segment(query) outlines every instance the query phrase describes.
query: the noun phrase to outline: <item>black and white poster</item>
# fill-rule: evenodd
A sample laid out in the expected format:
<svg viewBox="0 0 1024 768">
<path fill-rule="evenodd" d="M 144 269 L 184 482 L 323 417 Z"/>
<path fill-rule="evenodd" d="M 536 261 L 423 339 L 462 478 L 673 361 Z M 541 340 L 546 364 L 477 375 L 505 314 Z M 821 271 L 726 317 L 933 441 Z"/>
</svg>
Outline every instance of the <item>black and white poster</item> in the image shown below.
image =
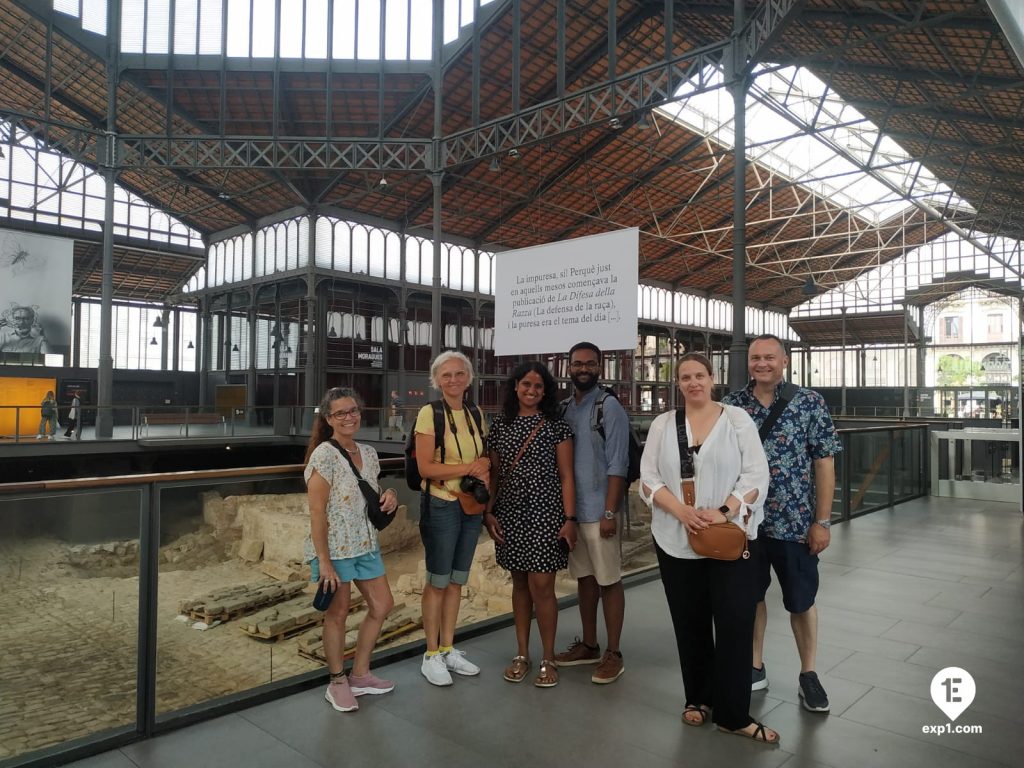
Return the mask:
<svg viewBox="0 0 1024 768">
<path fill-rule="evenodd" d="M 37 356 L 51 353 L 68 354 L 71 341 L 71 295 L 73 256 L 73 240 L 0 229 L 0 359 L 9 362 L 22 362 L 25 356 Z"/>
</svg>

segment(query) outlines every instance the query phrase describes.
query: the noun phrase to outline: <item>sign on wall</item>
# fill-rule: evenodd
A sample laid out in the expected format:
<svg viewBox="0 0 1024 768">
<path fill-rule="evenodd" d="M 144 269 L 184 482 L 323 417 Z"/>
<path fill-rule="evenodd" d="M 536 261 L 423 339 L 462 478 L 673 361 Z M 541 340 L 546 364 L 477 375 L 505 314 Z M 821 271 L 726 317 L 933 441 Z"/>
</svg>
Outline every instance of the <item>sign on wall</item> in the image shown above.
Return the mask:
<svg viewBox="0 0 1024 768">
<path fill-rule="evenodd" d="M 0 229 L 0 353 L 0 357 L 10 360 L 12 355 L 39 355 L 49 353 L 68 354 L 71 340 L 71 297 L 73 254 L 73 240 Z"/>
<path fill-rule="evenodd" d="M 529 355 L 564 352 L 579 341 L 592 341 L 604 350 L 635 349 L 637 341 L 637 305 L 639 229 L 632 228 L 614 232 L 498 253 L 496 257 L 495 355 Z"/>
</svg>

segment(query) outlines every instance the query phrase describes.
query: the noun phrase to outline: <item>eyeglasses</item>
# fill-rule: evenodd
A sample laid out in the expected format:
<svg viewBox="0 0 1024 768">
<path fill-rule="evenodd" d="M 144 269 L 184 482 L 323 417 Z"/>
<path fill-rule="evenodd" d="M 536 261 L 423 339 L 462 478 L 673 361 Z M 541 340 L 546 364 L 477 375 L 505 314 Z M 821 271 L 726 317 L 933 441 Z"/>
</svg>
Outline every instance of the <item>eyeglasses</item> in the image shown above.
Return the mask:
<svg viewBox="0 0 1024 768">
<path fill-rule="evenodd" d="M 600 363 L 597 361 L 587 361 L 583 362 L 579 361 L 573 361 L 569 366 L 570 370 L 596 370 L 600 367 Z"/>
<path fill-rule="evenodd" d="M 360 416 L 360 408 L 358 407 L 346 410 L 339 410 L 329 414 L 329 417 L 341 420 L 350 417 L 354 418 Z"/>
</svg>

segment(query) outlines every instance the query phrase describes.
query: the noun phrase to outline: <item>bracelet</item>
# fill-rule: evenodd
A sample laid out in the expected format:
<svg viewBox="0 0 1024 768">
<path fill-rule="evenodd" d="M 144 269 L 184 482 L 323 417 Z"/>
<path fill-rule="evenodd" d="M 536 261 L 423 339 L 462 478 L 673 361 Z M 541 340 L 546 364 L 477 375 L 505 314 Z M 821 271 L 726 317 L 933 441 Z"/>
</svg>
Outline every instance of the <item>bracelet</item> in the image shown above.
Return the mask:
<svg viewBox="0 0 1024 768">
<path fill-rule="evenodd" d="M 567 522 L 571 522 L 579 524 L 578 523 L 578 518 L 575 516 L 565 516 L 564 519 Z"/>
</svg>

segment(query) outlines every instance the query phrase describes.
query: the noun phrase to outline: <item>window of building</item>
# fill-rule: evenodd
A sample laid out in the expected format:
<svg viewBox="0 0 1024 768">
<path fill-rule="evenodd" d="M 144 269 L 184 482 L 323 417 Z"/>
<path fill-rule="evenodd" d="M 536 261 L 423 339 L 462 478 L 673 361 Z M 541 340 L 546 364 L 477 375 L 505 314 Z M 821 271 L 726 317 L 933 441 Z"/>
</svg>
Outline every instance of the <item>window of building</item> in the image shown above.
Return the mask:
<svg viewBox="0 0 1024 768">
<path fill-rule="evenodd" d="M 1001 313 L 990 313 L 987 315 L 988 327 L 988 332 L 989 340 L 1001 340 L 1004 333 L 1004 315 Z"/>
</svg>

